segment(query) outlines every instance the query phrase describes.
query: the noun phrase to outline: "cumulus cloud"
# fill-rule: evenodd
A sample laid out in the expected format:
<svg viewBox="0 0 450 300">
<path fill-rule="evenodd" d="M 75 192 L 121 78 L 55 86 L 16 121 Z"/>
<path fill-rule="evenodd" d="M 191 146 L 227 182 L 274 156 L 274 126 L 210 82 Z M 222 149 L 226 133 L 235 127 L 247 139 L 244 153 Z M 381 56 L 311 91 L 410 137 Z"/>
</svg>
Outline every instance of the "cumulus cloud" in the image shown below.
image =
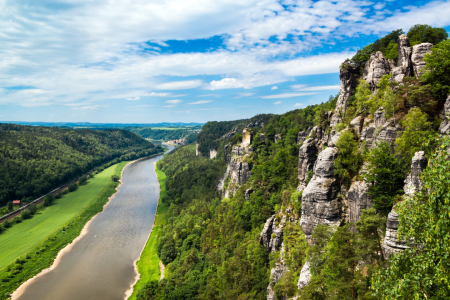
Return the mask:
<svg viewBox="0 0 450 300">
<path fill-rule="evenodd" d="M 273 103 L 276 105 L 278 105 L 284 103 L 280 101 L 278 101 Z"/>
<path fill-rule="evenodd" d="M 333 90 L 338 90 L 340 89 L 340 85 L 327 85 L 319 86 L 305 87 L 305 85 L 293 85 L 290 87 L 298 91 L 314 91 Z"/>
<path fill-rule="evenodd" d="M 274 86 L 270 89 L 273 90 L 275 90 L 279 87 L 275 86 Z"/>
<path fill-rule="evenodd" d="M 182 102 L 182 100 L 176 99 L 172 100 L 168 100 L 164 102 L 171 104 L 172 104 L 174 105 Z"/>
<path fill-rule="evenodd" d="M 197 101 L 194 102 L 188 103 L 189 104 L 193 105 L 204 104 L 209 103 L 214 101 L 212 100 L 201 100 Z"/>
<path fill-rule="evenodd" d="M 156 85 L 156 89 L 165 90 L 175 90 L 188 89 L 192 89 L 197 87 L 202 86 L 203 83 L 202 80 L 187 80 L 185 81 L 176 81 L 158 84 Z"/>
<path fill-rule="evenodd" d="M 293 106 L 296 107 L 301 107 L 304 105 L 300 103 L 297 103 Z"/>
</svg>

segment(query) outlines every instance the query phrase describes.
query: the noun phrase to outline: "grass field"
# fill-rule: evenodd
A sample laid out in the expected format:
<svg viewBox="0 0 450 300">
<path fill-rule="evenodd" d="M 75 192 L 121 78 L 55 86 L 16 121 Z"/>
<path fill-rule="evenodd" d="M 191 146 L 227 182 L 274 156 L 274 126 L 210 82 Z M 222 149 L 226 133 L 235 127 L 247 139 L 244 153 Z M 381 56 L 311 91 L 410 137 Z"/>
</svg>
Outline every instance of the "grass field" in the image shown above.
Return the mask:
<svg viewBox="0 0 450 300">
<path fill-rule="evenodd" d="M 112 173 L 119 176 L 127 162 L 122 162 L 106 169 L 89 180 L 87 184 L 80 187 L 75 191 L 65 195 L 54 204 L 37 214 L 31 219 L 15 225 L 0 235 L 0 299 L 7 299 L 11 293 L 25 281 L 51 265 L 59 252 L 63 248 L 77 237 L 87 222 L 98 213 L 102 211 L 110 196 L 114 194 L 119 183 L 111 180 Z M 21 258 L 13 263 L 16 258 Z"/>
<path fill-rule="evenodd" d="M 145 284 L 147 282 L 151 280 L 159 280 L 161 275 L 159 267 L 159 259 L 157 253 L 157 241 L 162 225 L 165 223 L 168 206 L 162 203 L 160 200 L 166 193 L 165 186 L 166 174 L 156 168 L 156 171 L 160 186 L 160 196 L 156 216 L 151 234 L 142 253 L 137 265 L 140 276 L 140 278 L 133 288 L 133 293 L 127 300 L 135 300 L 137 293 Z"/>
</svg>

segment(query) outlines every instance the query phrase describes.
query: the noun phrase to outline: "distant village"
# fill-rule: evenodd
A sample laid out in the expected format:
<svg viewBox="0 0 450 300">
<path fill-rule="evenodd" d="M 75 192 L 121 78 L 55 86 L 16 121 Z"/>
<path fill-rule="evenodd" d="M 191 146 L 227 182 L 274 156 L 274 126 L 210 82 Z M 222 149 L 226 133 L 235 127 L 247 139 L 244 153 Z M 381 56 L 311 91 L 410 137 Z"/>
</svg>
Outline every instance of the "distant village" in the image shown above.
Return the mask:
<svg viewBox="0 0 450 300">
<path fill-rule="evenodd" d="M 186 145 L 186 138 L 183 138 L 181 139 L 170 140 L 165 143 L 172 145 Z"/>
</svg>

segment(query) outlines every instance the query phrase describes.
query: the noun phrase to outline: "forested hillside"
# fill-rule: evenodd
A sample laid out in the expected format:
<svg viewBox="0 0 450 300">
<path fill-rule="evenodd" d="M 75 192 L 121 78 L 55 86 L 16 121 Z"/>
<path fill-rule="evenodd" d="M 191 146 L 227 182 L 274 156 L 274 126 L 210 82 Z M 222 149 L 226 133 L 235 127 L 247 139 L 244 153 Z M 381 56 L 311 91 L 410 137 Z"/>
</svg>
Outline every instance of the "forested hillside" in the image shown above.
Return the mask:
<svg viewBox="0 0 450 300">
<path fill-rule="evenodd" d="M 114 163 L 124 160 L 129 160 L 163 151 L 162 146 L 156 146 L 149 142 L 128 131 L 110 129 L 101 131 L 97 130 L 80 129 L 76 130 L 26 126 L 9 124 L 0 124 L 0 205 L 5 205 L 7 201 L 18 199 L 31 200 L 89 171 L 106 163 Z"/>
<path fill-rule="evenodd" d="M 197 140 L 199 153 L 195 155 L 193 146 L 183 147 L 164 157 L 157 166 L 167 174 L 165 203 L 170 204 L 167 223 L 159 240 L 158 255 L 167 268 L 164 280 L 150 282 L 137 294 L 139 299 L 448 299 L 450 295 L 450 262 L 447 254 L 450 237 L 449 193 L 450 171 L 449 165 L 450 103 L 450 43 L 445 29 L 416 24 L 405 36 L 402 30 L 396 30 L 360 51 L 351 59 L 344 62 L 340 67 L 341 92 L 324 103 L 269 118 L 257 126 L 249 120 L 207 123 Z M 217 157 L 207 159 L 210 147 L 217 147 Z"/>
<path fill-rule="evenodd" d="M 196 126 L 191 128 L 166 128 L 158 129 L 160 128 L 142 127 L 129 127 L 125 128 L 125 129 L 135 133 L 143 138 L 147 138 L 153 140 L 157 140 L 166 142 L 170 140 L 181 139 L 186 138 L 186 143 L 188 144 L 194 142 L 196 139 L 198 134 L 197 131 L 201 129 L 201 126 Z"/>
</svg>

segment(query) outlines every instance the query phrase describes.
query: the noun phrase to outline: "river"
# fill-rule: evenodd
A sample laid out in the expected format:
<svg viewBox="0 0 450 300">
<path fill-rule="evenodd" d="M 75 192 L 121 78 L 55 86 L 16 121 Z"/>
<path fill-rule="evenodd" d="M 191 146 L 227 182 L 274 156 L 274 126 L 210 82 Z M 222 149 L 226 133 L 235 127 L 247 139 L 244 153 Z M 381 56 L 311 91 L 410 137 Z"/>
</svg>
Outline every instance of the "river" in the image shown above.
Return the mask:
<svg viewBox="0 0 450 300">
<path fill-rule="evenodd" d="M 159 196 L 159 185 L 154 169 L 154 163 L 163 157 L 160 155 L 155 157 L 139 161 L 129 165 L 123 170 L 122 183 L 114 197 L 109 201 L 104 210 L 93 219 L 89 225 L 87 233 L 75 242 L 72 248 L 62 256 L 59 262 L 54 269 L 36 278 L 23 287 L 23 293 L 15 299 L 26 300 L 51 300 L 55 299 L 78 300 L 124 299 L 126 291 L 130 289 L 135 280 L 136 274 L 134 267 L 134 262 L 139 256 L 148 238 L 153 222 Z"/>
</svg>

